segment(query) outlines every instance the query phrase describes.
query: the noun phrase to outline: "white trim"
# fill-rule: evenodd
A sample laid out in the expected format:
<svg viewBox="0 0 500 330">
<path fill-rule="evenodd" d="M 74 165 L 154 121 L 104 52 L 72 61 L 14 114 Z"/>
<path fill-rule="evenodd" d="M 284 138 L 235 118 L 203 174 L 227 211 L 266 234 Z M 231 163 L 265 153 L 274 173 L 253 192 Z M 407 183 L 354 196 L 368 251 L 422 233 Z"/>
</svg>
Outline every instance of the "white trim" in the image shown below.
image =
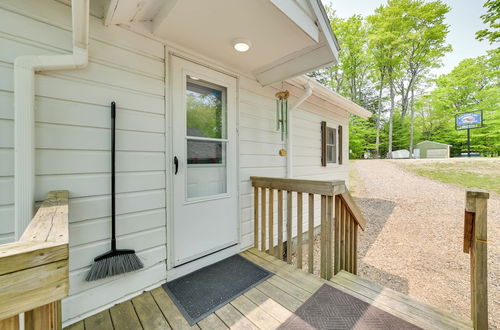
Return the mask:
<svg viewBox="0 0 500 330">
<path fill-rule="evenodd" d="M 35 72 L 51 70 L 83 69 L 88 63 L 89 17 L 89 0 L 78 1 L 72 0 L 73 51 L 72 55 L 58 55 L 40 56 L 36 55 L 20 56 L 15 59 L 14 66 L 14 100 L 15 118 L 14 123 L 15 133 L 15 238 L 19 238 L 31 221 L 33 213 L 35 172 L 35 124 L 34 104 L 35 98 Z"/>
<path fill-rule="evenodd" d="M 196 260 L 192 261 L 180 266 L 167 270 L 167 280 L 171 281 L 197 270 L 234 255 L 239 253 L 241 249 L 240 244 L 242 243 L 238 243 L 235 245 L 227 248 Z"/>
<path fill-rule="evenodd" d="M 319 42 L 319 37 L 320 33 L 319 29 L 316 25 L 314 19 L 310 16 L 304 10 L 296 1 L 284 0 L 271 0 L 272 3 L 279 9 L 293 22 L 303 30 L 303 32 L 316 42 Z"/>
<path fill-rule="evenodd" d="M 167 208 L 167 239 L 167 277 L 168 281 L 225 258 L 234 254 L 239 253 L 242 238 L 241 233 L 240 204 L 240 192 L 239 179 L 240 175 L 239 160 L 239 81 L 238 77 L 210 66 L 205 63 L 178 55 L 165 48 L 168 55 L 166 61 L 170 81 L 166 81 L 166 86 L 169 90 L 170 101 L 169 104 L 168 125 L 169 132 L 166 135 L 167 142 L 166 169 L 170 173 L 166 173 L 168 201 Z M 213 249 L 208 256 L 187 262 L 186 264 L 174 267 L 173 226 L 174 218 L 173 175 L 172 165 L 173 147 L 174 140 L 173 131 L 173 102 L 174 96 L 173 85 L 171 82 L 173 73 L 172 56 L 176 56 L 182 60 L 201 66 L 205 68 L 234 79 L 236 83 L 235 90 L 235 104 L 234 111 L 236 130 L 235 139 L 233 142 L 236 154 L 234 164 L 235 178 L 236 182 L 234 191 L 230 194 L 235 196 L 236 210 L 234 215 L 236 223 L 237 236 L 235 241 L 228 245 L 223 246 L 221 251 L 217 251 L 221 248 Z M 184 204 L 190 204 L 208 200 L 228 198 L 229 194 L 223 194 L 204 199 L 197 199 L 188 201 Z M 226 82 L 218 80 L 210 77 L 197 74 L 195 75 L 203 80 L 209 81 L 222 86 L 229 87 Z M 227 141 L 227 139 L 213 139 L 216 141 Z M 188 75 L 191 73 L 185 70 L 184 74 Z"/>
<path fill-rule="evenodd" d="M 149 291 L 159 287 L 166 282 L 163 280 L 134 292 L 126 295 L 108 304 L 106 304 L 95 309 L 91 310 L 76 317 L 67 320 L 63 322 L 62 327 L 63 329 L 71 325 L 87 318 L 98 313 L 106 310 L 118 304 L 129 300 L 144 293 L 145 291 Z"/>
</svg>

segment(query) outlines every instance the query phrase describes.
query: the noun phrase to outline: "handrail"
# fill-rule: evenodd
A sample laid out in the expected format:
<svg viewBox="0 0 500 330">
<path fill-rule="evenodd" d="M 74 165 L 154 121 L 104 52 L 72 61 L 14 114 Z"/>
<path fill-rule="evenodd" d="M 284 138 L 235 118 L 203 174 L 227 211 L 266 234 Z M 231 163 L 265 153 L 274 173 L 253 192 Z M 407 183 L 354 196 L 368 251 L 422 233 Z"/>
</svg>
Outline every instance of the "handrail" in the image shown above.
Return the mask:
<svg viewBox="0 0 500 330">
<path fill-rule="evenodd" d="M 356 203 L 352 197 L 349 191 L 346 189 L 346 191 L 339 196 L 344 200 L 345 203 L 355 220 L 362 229 L 364 230 L 366 226 L 366 221 L 364 217 L 358 207 Z"/>
<path fill-rule="evenodd" d="M 258 187 L 299 192 L 316 194 L 320 195 L 333 196 L 345 192 L 345 182 L 341 180 L 333 181 L 308 180 L 284 178 L 266 177 L 261 177 L 251 176 L 250 179 L 254 187 Z"/>
<path fill-rule="evenodd" d="M 302 269 L 302 237 L 307 233 L 308 251 L 308 271 L 313 274 L 314 264 L 314 243 L 315 195 L 320 195 L 321 206 L 320 211 L 321 222 L 320 251 L 320 276 L 327 279 L 342 269 L 353 273 L 357 273 L 357 226 L 364 230 L 366 222 L 349 192 L 344 181 L 325 181 L 251 176 L 251 181 L 254 188 L 254 247 L 262 250 L 281 259 L 286 258 L 288 263 L 292 263 L 292 253 L 296 252 L 297 267 Z M 293 193 L 296 194 L 297 213 L 296 218 L 297 224 L 296 246 L 300 247 L 292 251 L 292 232 L 294 217 L 292 213 Z M 303 230 L 303 196 L 304 192 L 308 201 L 308 227 L 306 231 Z M 274 213 L 275 209 L 275 190 L 277 190 L 277 247 L 274 242 L 275 232 Z M 286 223 L 286 246 L 283 242 L 283 227 Z M 284 217 L 283 206 L 286 206 L 286 217 Z M 286 191 L 286 203 L 282 202 Z"/>
<path fill-rule="evenodd" d="M 464 242 L 463 251 L 470 254 L 471 276 L 471 317 L 474 329 L 488 329 L 488 312 L 487 259 L 487 201 L 489 198 L 489 193 L 481 190 L 473 190 L 471 189 L 466 191 L 466 198 L 464 224 Z"/>
<path fill-rule="evenodd" d="M 68 295 L 69 284 L 68 277 L 68 259 L 69 255 L 68 242 L 68 191 L 51 191 L 36 213 L 31 222 L 21 237 L 18 242 L 0 245 L 0 306 L 0 329 L 19 329 L 18 314 L 25 312 L 25 329 L 57 329 L 61 328 L 60 300 Z"/>
</svg>

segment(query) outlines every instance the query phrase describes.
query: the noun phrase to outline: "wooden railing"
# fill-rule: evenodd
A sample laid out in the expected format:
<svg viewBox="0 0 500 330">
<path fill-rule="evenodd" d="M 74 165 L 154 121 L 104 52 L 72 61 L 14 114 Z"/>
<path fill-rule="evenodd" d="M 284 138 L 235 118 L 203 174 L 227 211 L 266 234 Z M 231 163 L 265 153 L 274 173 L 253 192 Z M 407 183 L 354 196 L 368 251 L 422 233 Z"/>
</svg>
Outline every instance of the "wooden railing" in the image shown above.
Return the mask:
<svg viewBox="0 0 500 330">
<path fill-rule="evenodd" d="M 464 227 L 464 244 L 463 248 L 464 252 L 470 254 L 471 290 L 471 317 L 474 329 L 488 329 L 488 309 L 487 270 L 487 201 L 489 198 L 489 193 L 481 190 L 466 190 L 466 197 Z"/>
<path fill-rule="evenodd" d="M 19 328 L 19 314 L 24 312 L 25 329 L 61 329 L 61 299 L 68 296 L 68 191 L 53 191 L 48 194 L 47 198 L 40 206 L 28 227 L 17 242 L 0 245 L 0 329 L 13 330 Z"/>
<path fill-rule="evenodd" d="M 313 273 L 314 265 L 315 195 L 320 195 L 320 246 L 320 276 L 327 279 L 341 270 L 345 270 L 355 274 L 357 270 L 357 238 L 358 226 L 364 229 L 366 223 L 345 185 L 344 181 L 322 181 L 278 178 L 260 177 L 250 177 L 254 191 L 254 247 L 286 261 L 291 264 L 293 252 L 293 241 L 292 232 L 294 217 L 292 213 L 293 207 L 293 193 L 296 193 L 297 218 L 296 229 L 296 264 L 298 268 L 302 268 L 303 260 L 303 236 L 307 232 L 308 272 Z M 303 227 L 303 199 L 307 197 L 307 231 Z M 277 211 L 276 232 L 274 217 Z M 276 211 L 275 207 L 275 191 L 277 196 Z M 286 238 L 283 237 L 284 230 L 286 224 Z M 286 219 L 284 215 L 284 204 L 286 208 Z M 286 195 L 286 203 L 284 203 L 284 191 Z"/>
</svg>

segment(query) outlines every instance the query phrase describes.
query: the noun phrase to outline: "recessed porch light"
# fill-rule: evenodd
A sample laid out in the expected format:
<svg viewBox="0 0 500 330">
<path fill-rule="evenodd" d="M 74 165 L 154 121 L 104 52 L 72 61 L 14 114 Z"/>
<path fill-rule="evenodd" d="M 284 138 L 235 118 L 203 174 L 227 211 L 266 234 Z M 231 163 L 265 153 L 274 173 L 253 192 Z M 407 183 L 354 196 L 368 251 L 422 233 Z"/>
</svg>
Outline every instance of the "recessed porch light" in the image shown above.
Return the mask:
<svg viewBox="0 0 500 330">
<path fill-rule="evenodd" d="M 232 43 L 235 50 L 239 52 L 245 52 L 249 50 L 251 46 L 252 45 L 250 41 L 246 39 L 234 39 Z"/>
</svg>

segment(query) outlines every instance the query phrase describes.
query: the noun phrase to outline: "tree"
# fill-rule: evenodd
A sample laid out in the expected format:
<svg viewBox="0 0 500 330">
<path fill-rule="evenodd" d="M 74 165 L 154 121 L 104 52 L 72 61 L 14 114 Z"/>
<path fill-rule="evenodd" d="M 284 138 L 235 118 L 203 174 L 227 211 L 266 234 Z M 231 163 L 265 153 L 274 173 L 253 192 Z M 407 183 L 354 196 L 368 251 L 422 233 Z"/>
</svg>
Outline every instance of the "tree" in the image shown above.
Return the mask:
<svg viewBox="0 0 500 330">
<path fill-rule="evenodd" d="M 393 122 L 395 106 L 395 97 L 394 84 L 399 75 L 402 61 L 402 50 L 403 40 L 400 35 L 401 27 L 403 20 L 397 7 L 399 0 L 389 0 L 386 6 L 381 6 L 376 9 L 374 14 L 367 18 L 370 25 L 369 34 L 370 49 L 375 52 L 373 53 L 382 79 L 380 85 L 382 89 L 384 79 L 388 83 L 390 92 L 390 100 L 388 140 L 388 157 L 391 158 L 393 139 Z M 381 73 L 383 68 L 384 74 Z"/>
<path fill-rule="evenodd" d="M 483 6 L 483 7 L 487 9 L 487 13 L 481 16 L 484 23 L 490 27 L 476 32 L 476 39 L 481 41 L 488 40 L 490 44 L 494 43 L 500 39 L 500 22 L 498 22 L 500 18 L 500 0 L 487 0 Z"/>
<path fill-rule="evenodd" d="M 486 155 L 500 155 L 500 49 L 488 51 L 486 55 L 471 59 L 462 60 L 449 74 L 443 75 L 436 79 L 436 88 L 427 95 L 420 98 L 416 103 L 416 111 L 419 117 L 417 124 L 423 135 L 427 139 L 452 145 L 452 153 L 457 154 L 466 151 L 466 132 L 455 130 L 455 114 L 476 110 L 483 110 L 485 128 L 471 130 L 471 139 L 473 143 L 473 149 Z"/>
</svg>

